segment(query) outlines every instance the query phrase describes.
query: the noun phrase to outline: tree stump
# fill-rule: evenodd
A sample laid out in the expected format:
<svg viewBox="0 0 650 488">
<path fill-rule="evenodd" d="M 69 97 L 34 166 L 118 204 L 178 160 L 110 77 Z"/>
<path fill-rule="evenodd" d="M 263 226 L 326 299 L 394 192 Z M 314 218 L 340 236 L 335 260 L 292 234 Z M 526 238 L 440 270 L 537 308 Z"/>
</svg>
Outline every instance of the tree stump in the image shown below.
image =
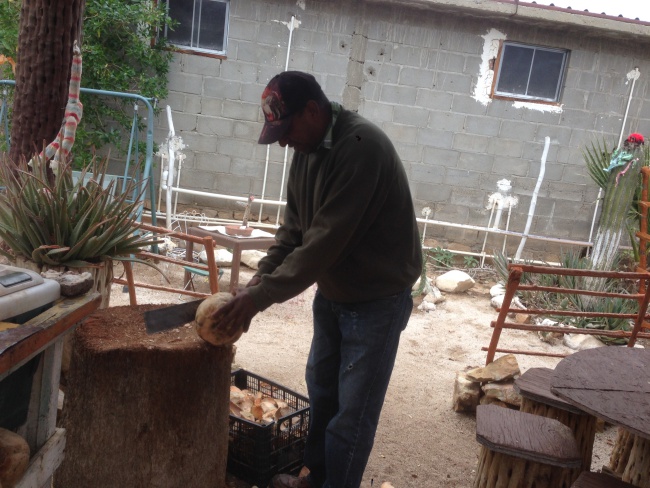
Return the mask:
<svg viewBox="0 0 650 488">
<path fill-rule="evenodd" d="M 62 417 L 62 425 L 67 431 L 65 458 L 54 478 L 54 488 L 150 488 L 221 488 L 225 486 L 228 440 L 230 370 L 235 346 L 217 347 L 202 341 L 190 325 L 152 335 L 146 335 L 143 312 L 161 306 L 142 305 L 103 309 L 90 316 L 75 332 L 74 349 Z"/>
<path fill-rule="evenodd" d="M 629 460 L 634 440 L 634 436 L 627 430 L 619 426 L 617 433 L 617 437 L 610 456 L 609 469 L 613 472 L 621 477 Z"/>
</svg>

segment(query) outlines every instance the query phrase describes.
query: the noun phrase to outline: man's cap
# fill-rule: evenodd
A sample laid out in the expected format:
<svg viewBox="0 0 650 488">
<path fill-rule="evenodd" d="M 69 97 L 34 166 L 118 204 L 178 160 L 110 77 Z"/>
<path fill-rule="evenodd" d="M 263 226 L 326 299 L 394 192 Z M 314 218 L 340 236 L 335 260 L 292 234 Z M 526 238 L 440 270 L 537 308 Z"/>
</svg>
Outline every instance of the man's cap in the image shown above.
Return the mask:
<svg viewBox="0 0 650 488">
<path fill-rule="evenodd" d="M 265 123 L 258 141 L 259 144 L 271 144 L 283 137 L 289 128 L 293 115 L 303 110 L 309 100 L 317 100 L 322 93 L 322 89 L 314 77 L 310 74 L 298 71 L 285 71 L 273 77 L 262 93 L 261 104 L 265 119 Z"/>
<path fill-rule="evenodd" d="M 644 138 L 641 134 L 637 133 L 631 133 L 626 140 L 626 142 L 641 145 L 645 144 L 644 143 Z"/>
</svg>

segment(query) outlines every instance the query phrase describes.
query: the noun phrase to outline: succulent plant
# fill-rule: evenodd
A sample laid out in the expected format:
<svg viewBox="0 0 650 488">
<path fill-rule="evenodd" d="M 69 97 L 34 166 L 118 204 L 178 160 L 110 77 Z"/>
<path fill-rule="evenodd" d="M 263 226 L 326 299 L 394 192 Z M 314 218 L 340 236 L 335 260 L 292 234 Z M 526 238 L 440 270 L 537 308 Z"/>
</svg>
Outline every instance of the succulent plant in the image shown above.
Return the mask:
<svg viewBox="0 0 650 488">
<path fill-rule="evenodd" d="M 25 162 L 16 165 L 6 159 L 0 162 L 0 187 L 4 187 L 0 194 L 0 239 L 5 242 L 0 248 L 0 253 L 12 260 L 19 257 L 33 261 L 38 265 L 82 267 L 113 259 L 121 260 L 128 259 L 143 248 L 159 242 L 152 238 L 139 235 L 133 226 L 139 199 L 132 196 L 140 190 L 131 180 L 121 189 L 115 187 L 116 181 L 104 182 L 108 159 L 94 160 L 75 179 L 69 164 L 60 164 L 53 183 L 48 180 L 45 159 L 35 158 L 33 168 L 29 168 Z"/>
</svg>

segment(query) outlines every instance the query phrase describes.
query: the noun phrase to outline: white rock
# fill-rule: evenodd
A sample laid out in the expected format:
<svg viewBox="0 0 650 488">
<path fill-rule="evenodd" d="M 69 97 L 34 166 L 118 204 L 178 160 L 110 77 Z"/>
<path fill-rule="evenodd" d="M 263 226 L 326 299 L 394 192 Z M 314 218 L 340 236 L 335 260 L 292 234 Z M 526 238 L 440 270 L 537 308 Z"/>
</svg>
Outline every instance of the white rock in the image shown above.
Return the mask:
<svg viewBox="0 0 650 488">
<path fill-rule="evenodd" d="M 247 266 L 253 269 L 258 269 L 258 264 L 261 259 L 266 256 L 266 252 L 261 251 L 257 250 L 243 250 L 241 254 L 241 262 Z"/>
<path fill-rule="evenodd" d="M 226 249 L 219 248 L 214 250 L 215 261 L 218 266 L 223 267 L 232 266 L 233 254 Z M 207 261 L 207 253 L 205 249 L 199 253 L 199 260 L 204 263 L 208 262 Z"/>
<path fill-rule="evenodd" d="M 437 277 L 436 282 L 436 287 L 440 290 L 444 292 L 457 293 L 466 291 L 475 285 L 474 279 L 465 272 L 458 270 L 452 270 Z"/>
<path fill-rule="evenodd" d="M 493 308 L 497 309 L 502 307 L 505 295 L 499 295 L 491 297 L 490 303 Z M 511 303 L 510 309 L 511 308 L 522 310 L 526 310 L 526 308 L 523 304 L 518 297 L 514 297 Z"/>
<path fill-rule="evenodd" d="M 490 288 L 490 295 L 493 297 L 501 295 L 505 295 L 506 289 L 506 288 L 503 283 L 499 283 Z"/>
<path fill-rule="evenodd" d="M 582 350 L 605 346 L 604 343 L 598 340 L 595 336 L 584 334 L 564 334 L 563 344 L 568 347 L 575 350 Z"/>
<path fill-rule="evenodd" d="M 432 302 L 424 300 L 423 300 L 417 308 L 422 311 L 424 312 L 428 312 L 435 311 L 436 309 L 436 305 Z"/>
</svg>

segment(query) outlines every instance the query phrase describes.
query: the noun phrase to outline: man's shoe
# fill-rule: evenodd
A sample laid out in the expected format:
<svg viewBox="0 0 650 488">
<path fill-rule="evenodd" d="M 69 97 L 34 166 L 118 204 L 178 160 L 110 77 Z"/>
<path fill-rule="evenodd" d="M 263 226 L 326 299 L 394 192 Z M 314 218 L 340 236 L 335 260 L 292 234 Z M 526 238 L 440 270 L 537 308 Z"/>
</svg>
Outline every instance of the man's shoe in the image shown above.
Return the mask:
<svg viewBox="0 0 650 488">
<path fill-rule="evenodd" d="M 298 477 L 287 474 L 278 474 L 272 478 L 268 488 L 313 488 L 307 477 Z"/>
</svg>

